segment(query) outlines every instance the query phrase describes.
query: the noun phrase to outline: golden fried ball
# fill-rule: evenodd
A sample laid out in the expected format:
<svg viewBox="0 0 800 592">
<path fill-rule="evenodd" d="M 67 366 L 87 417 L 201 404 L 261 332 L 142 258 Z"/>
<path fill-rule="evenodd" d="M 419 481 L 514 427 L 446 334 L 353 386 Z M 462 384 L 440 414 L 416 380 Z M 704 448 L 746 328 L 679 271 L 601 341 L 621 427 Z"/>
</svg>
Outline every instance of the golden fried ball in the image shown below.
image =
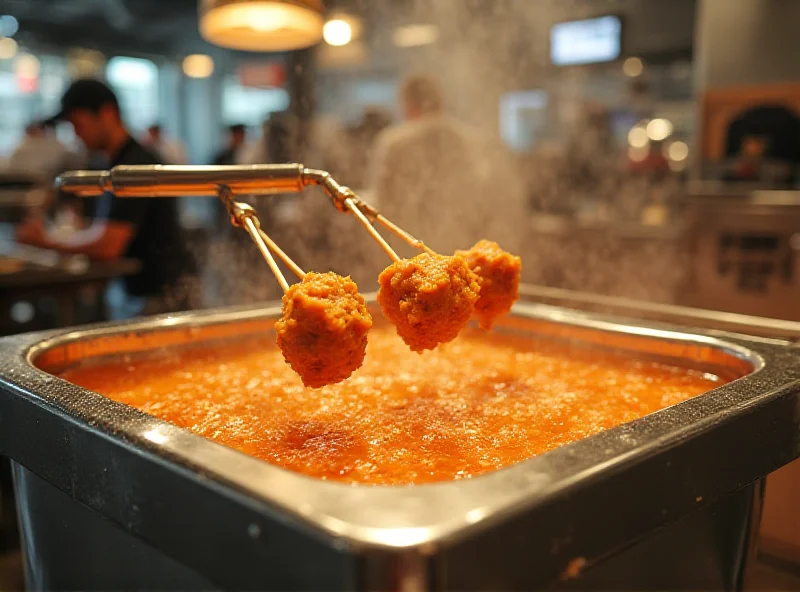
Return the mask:
<svg viewBox="0 0 800 592">
<path fill-rule="evenodd" d="M 380 287 L 377 298 L 384 314 L 396 327 L 397 332 L 410 349 L 417 352 L 435 348 L 438 344 L 452 341 L 467 323 L 474 310 L 474 305 L 478 298 L 479 286 L 476 275 L 471 272 L 463 259 L 435 254 L 423 253 L 411 259 L 403 259 L 387 267 L 379 276 Z"/>
<path fill-rule="evenodd" d="M 521 267 L 521 259 L 501 249 L 497 243 L 482 239 L 467 251 L 457 251 L 455 255 L 464 259 L 471 270 L 477 275 L 480 286 L 480 295 L 475 307 L 475 313 L 482 328 L 489 330 L 497 317 L 509 312 L 513 304 L 518 298 Z"/>
<path fill-rule="evenodd" d="M 301 378 L 305 386 L 317 388 L 344 380 L 363 364 L 367 343 L 367 334 L 372 325 L 372 319 L 366 307 L 364 298 L 359 294 L 357 285 L 349 278 L 330 273 L 307 273 L 300 283 L 292 285 L 283 297 L 283 315 L 275 324 L 278 345 L 286 361 Z"/>
</svg>

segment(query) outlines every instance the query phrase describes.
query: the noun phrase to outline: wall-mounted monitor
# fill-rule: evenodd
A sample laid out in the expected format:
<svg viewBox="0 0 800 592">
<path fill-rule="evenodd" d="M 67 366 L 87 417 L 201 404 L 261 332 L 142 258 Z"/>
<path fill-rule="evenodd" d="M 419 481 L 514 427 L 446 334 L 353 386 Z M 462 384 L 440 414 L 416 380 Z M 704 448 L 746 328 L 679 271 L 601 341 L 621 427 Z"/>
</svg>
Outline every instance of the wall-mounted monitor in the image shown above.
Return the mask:
<svg viewBox="0 0 800 592">
<path fill-rule="evenodd" d="M 556 23 L 550 28 L 550 52 L 552 64 L 559 66 L 587 64 L 612 61 L 618 59 L 621 52 L 622 20 L 617 16 L 608 15 L 589 19 Z"/>
</svg>

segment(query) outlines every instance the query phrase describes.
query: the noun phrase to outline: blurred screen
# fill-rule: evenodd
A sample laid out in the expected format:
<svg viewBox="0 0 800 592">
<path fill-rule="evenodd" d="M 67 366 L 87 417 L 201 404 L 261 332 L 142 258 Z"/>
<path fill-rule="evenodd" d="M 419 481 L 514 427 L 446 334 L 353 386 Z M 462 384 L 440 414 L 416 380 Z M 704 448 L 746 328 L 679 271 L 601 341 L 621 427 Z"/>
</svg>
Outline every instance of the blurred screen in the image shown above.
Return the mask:
<svg viewBox="0 0 800 592">
<path fill-rule="evenodd" d="M 604 16 L 591 19 L 558 23 L 551 27 L 550 34 L 551 60 L 553 64 L 561 66 L 565 65 L 584 64 L 616 60 L 619 56 L 621 49 L 621 22 L 618 16 Z"/>
</svg>

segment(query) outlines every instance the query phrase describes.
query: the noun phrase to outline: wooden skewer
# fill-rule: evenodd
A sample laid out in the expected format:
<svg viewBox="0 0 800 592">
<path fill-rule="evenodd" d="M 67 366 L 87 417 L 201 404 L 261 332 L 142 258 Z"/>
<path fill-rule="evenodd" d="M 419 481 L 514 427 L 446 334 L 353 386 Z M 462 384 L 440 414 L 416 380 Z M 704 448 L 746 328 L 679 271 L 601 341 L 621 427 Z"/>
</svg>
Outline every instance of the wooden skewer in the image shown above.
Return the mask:
<svg viewBox="0 0 800 592">
<path fill-rule="evenodd" d="M 359 209 L 351 198 L 344 199 L 344 204 L 359 220 L 365 228 L 379 244 L 391 259 L 395 262 L 399 261 L 400 257 L 396 253 L 374 227 L 360 209 Z"/>
<path fill-rule="evenodd" d="M 409 244 L 410 246 L 421 249 L 430 254 L 435 254 L 435 252 L 424 244 L 421 240 L 417 239 L 410 234 L 393 223 L 382 215 L 378 214 L 375 219 L 389 230 Z"/>
<path fill-rule="evenodd" d="M 244 218 L 242 222 L 245 228 L 250 235 L 252 239 L 256 244 L 284 292 L 288 292 L 289 285 L 279 268 L 272 254 L 261 236 L 259 228 L 250 216 Z"/>
<path fill-rule="evenodd" d="M 303 279 L 306 274 L 261 228 L 259 228 L 258 231 L 260 236 L 272 252 L 276 254 L 281 261 L 289 267 L 291 271 L 301 279 Z"/>
</svg>

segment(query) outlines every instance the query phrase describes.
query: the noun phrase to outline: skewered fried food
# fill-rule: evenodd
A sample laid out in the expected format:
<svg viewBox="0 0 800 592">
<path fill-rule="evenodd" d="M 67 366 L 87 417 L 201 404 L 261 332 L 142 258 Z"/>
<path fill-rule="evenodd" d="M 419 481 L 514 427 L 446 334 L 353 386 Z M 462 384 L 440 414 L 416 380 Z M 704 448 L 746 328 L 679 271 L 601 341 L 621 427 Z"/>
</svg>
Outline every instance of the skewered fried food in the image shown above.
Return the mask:
<svg viewBox="0 0 800 592">
<path fill-rule="evenodd" d="M 411 350 L 418 352 L 435 348 L 438 344 L 452 341 L 467 323 L 474 311 L 474 307 L 479 295 L 478 278 L 468 267 L 464 259 L 429 253 L 423 253 L 411 259 L 402 259 L 387 267 L 379 276 L 380 289 L 377 298 L 384 314 L 395 326 L 399 335 Z"/>
<path fill-rule="evenodd" d="M 305 386 L 316 388 L 343 381 L 362 365 L 365 355 L 367 343 L 367 334 L 372 325 L 372 319 L 357 286 L 350 278 L 329 272 L 325 273 L 307 273 L 300 282 L 289 287 L 283 298 L 283 317 L 276 322 L 277 343 L 287 362 L 299 374 Z"/>
<path fill-rule="evenodd" d="M 470 249 L 466 251 L 456 251 L 455 255 L 464 259 L 471 270 L 477 275 L 480 286 L 480 295 L 475 305 L 475 314 L 482 328 L 488 330 L 498 317 L 509 312 L 514 302 L 518 299 L 521 268 L 521 262 L 520 258 L 502 250 L 496 242 L 481 240 Z"/>
</svg>

